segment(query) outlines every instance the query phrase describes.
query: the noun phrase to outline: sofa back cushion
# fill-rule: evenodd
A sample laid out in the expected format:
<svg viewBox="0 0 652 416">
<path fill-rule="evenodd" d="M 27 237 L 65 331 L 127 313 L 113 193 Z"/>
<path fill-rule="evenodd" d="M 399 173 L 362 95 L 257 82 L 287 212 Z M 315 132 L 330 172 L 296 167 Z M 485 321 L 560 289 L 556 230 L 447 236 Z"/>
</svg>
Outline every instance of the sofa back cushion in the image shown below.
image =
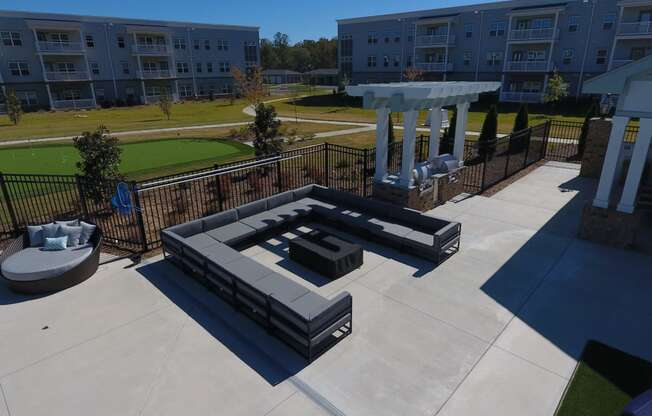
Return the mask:
<svg viewBox="0 0 652 416">
<path fill-rule="evenodd" d="M 293 201 L 297 201 L 306 197 L 309 197 L 312 192 L 314 188 L 314 185 L 309 185 L 302 187 L 293 191 Z"/>
<path fill-rule="evenodd" d="M 212 230 L 231 223 L 235 222 L 238 220 L 236 209 L 226 211 L 222 212 L 203 218 L 203 231 L 207 231 Z"/>
<path fill-rule="evenodd" d="M 329 188 L 328 188 L 321 186 L 315 185 L 312 192 L 312 196 L 318 199 L 332 200 L 333 198 L 332 196 L 334 191 Z"/>
<path fill-rule="evenodd" d="M 44 237 L 43 228 L 40 224 L 35 226 L 27 226 L 27 229 L 29 237 L 29 242 L 31 247 L 35 247 L 42 246 L 44 242 Z"/>
<path fill-rule="evenodd" d="M 267 208 L 266 200 L 260 200 L 243 205 L 237 208 L 237 213 L 238 219 L 242 219 L 259 213 L 265 211 Z"/>
<path fill-rule="evenodd" d="M 443 228 L 452 222 L 426 215 L 421 215 L 419 221 L 419 225 L 427 229 L 431 232 L 435 232 Z"/>
<path fill-rule="evenodd" d="M 79 245 L 80 238 L 83 230 L 81 226 L 76 226 L 60 225 L 57 235 L 57 237 L 67 236 L 67 246 L 71 247 Z"/>
<path fill-rule="evenodd" d="M 272 209 L 288 203 L 293 202 L 293 191 L 288 191 L 273 196 L 268 198 L 267 199 L 267 209 Z"/>
<path fill-rule="evenodd" d="M 196 234 L 203 232 L 203 224 L 201 219 L 181 224 L 171 227 L 168 230 L 175 233 L 180 236 L 185 238 L 190 237 Z"/>
</svg>

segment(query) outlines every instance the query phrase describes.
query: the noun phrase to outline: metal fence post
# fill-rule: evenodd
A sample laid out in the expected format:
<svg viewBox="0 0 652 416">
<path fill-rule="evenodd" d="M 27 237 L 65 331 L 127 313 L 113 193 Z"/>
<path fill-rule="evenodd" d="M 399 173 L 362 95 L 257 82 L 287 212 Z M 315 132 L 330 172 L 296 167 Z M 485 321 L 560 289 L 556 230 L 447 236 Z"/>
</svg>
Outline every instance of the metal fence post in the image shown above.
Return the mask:
<svg viewBox="0 0 652 416">
<path fill-rule="evenodd" d="M 527 159 L 529 154 L 529 150 L 531 142 L 532 136 L 532 130 L 531 126 L 528 130 L 528 136 L 526 145 L 524 158 L 523 169 L 524 169 L 528 166 Z"/>
<path fill-rule="evenodd" d="M 282 181 L 281 164 L 281 163 L 280 159 L 279 161 L 276 162 L 277 184 L 279 194 L 283 189 Z"/>
<path fill-rule="evenodd" d="M 89 212 L 88 207 L 86 201 L 86 196 L 83 187 L 83 185 L 81 177 L 79 174 L 75 174 L 75 179 L 78 192 L 80 201 L 80 205 L 82 210 L 82 213 L 85 218 L 89 218 Z"/>
<path fill-rule="evenodd" d="M 363 151 L 363 197 L 367 197 L 367 184 L 368 176 L 367 172 L 368 156 L 368 148 L 364 148 Z"/>
<path fill-rule="evenodd" d="M 215 177 L 216 181 L 216 194 L 218 206 L 218 212 L 222 212 L 223 210 L 223 199 L 222 192 L 221 179 L 221 175 L 217 174 Z M 218 164 L 214 164 L 214 170 L 218 170 L 219 169 L 219 165 Z"/>
<path fill-rule="evenodd" d="M 507 155 L 506 162 L 505 171 L 503 179 L 507 177 L 508 176 L 509 168 L 510 156 L 511 156 L 513 140 L 514 138 L 514 134 L 510 134 L 508 137 L 508 142 Z"/>
<path fill-rule="evenodd" d="M 484 157 L 482 173 L 482 177 L 480 187 L 480 192 L 483 192 L 486 188 L 486 173 L 489 156 L 486 148 L 483 152 L 484 153 Z M 483 146 L 485 144 L 483 143 L 479 143 L 479 146 Z"/>
<path fill-rule="evenodd" d="M 542 142 L 541 160 L 546 159 L 548 154 L 548 146 L 551 123 L 551 120 L 546 120 L 544 128 L 544 138 Z"/>
<path fill-rule="evenodd" d="M 330 184 L 329 177 L 329 171 L 330 173 L 329 164 L 329 149 L 328 142 L 324 142 L 324 173 L 325 179 L 324 179 L 326 188 L 327 186 L 328 188 Z"/>
<path fill-rule="evenodd" d="M 135 207 L 135 211 L 139 230 L 141 234 L 141 244 L 144 253 L 148 250 L 148 245 L 147 238 L 141 204 L 140 199 L 138 184 L 134 181 L 132 184 L 132 190 L 134 197 Z"/>
<path fill-rule="evenodd" d="M 2 191 L 7 207 L 14 231 L 14 234 L 17 235 L 20 231 L 20 229 L 13 204 L 10 197 L 3 174 L 0 171 L 0 188 Z"/>
</svg>

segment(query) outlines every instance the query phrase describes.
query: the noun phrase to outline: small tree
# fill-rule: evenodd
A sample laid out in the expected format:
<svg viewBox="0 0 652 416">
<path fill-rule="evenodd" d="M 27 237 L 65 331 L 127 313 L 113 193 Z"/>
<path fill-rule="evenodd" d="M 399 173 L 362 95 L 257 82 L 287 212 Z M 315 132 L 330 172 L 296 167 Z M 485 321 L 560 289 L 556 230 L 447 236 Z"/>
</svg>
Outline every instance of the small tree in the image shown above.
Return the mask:
<svg viewBox="0 0 652 416">
<path fill-rule="evenodd" d="M 84 177 L 87 185 L 86 196 L 92 199 L 95 203 L 99 204 L 105 201 L 107 196 L 113 191 L 108 187 L 109 181 L 121 178 L 119 171 L 119 166 L 121 161 L 120 157 L 122 150 L 119 146 L 119 142 L 117 138 L 111 136 L 109 130 L 101 124 L 94 132 L 84 131 L 81 136 L 74 137 L 73 142 L 80 155 L 81 159 L 76 165 L 79 170 Z"/>
<path fill-rule="evenodd" d="M 409 82 L 419 81 L 423 79 L 423 71 L 419 69 L 412 67 L 408 67 L 404 72 L 404 78 Z"/>
<path fill-rule="evenodd" d="M 491 159 L 495 153 L 496 147 L 498 117 L 497 110 L 495 105 L 491 105 L 485 117 L 478 141 L 479 147 L 479 157 Z"/>
<path fill-rule="evenodd" d="M 171 120 L 172 110 L 172 102 L 168 94 L 167 90 L 164 90 L 161 95 L 159 99 L 158 105 L 162 113 L 163 113 L 167 120 Z"/>
<path fill-rule="evenodd" d="M 245 73 L 235 66 L 232 70 L 235 84 L 235 89 L 248 101 L 250 105 L 255 107 L 262 102 L 266 92 L 261 68 L 257 66 L 254 66 Z"/>
<path fill-rule="evenodd" d="M 555 71 L 548 81 L 547 87 L 543 97 L 544 103 L 551 104 L 553 111 L 556 104 L 562 99 L 568 95 L 569 84 L 564 81 L 562 76 L 556 71 Z"/>
<path fill-rule="evenodd" d="M 250 128 L 255 137 L 253 143 L 256 157 L 259 157 L 279 153 L 282 149 L 283 144 L 279 137 L 279 130 L 281 123 L 277 118 L 277 114 L 274 107 L 259 103 L 255 109 L 256 113 L 255 119 Z"/>
<path fill-rule="evenodd" d="M 593 102 L 590 107 L 585 116 L 581 131 L 580 137 L 578 143 L 578 150 L 577 154 L 578 158 L 582 158 L 586 145 L 586 140 L 587 142 L 589 124 L 591 119 L 599 114 L 599 109 L 596 103 L 597 102 Z"/>
<path fill-rule="evenodd" d="M 20 100 L 17 97 L 14 90 L 11 90 L 6 97 L 6 108 L 8 116 L 11 121 L 14 125 L 18 125 L 22 117 L 23 111 Z"/>
<path fill-rule="evenodd" d="M 457 111 L 456 107 L 453 107 L 451 119 L 449 123 L 449 127 L 445 131 L 440 141 L 440 146 L 439 153 L 441 154 L 452 153 L 456 127 L 457 119 Z"/>
<path fill-rule="evenodd" d="M 513 128 L 512 132 L 516 132 L 524 130 L 529 127 L 529 116 L 528 111 L 527 104 L 521 104 L 519 110 L 515 119 Z"/>
</svg>

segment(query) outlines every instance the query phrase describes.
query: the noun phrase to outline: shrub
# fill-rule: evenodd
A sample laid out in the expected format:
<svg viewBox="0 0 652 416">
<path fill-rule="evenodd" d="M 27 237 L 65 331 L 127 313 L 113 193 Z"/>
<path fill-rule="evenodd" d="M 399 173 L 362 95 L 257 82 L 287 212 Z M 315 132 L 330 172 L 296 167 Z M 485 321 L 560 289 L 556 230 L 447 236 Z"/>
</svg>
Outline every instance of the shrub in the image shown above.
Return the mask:
<svg viewBox="0 0 652 416">
<path fill-rule="evenodd" d="M 457 120 L 457 111 L 456 107 L 453 107 L 451 120 L 450 121 L 449 126 L 445 131 L 440 141 L 440 145 L 439 154 L 451 154 L 453 151 L 454 140 L 455 136 L 455 132 Z"/>
<path fill-rule="evenodd" d="M 160 97 L 158 104 L 159 108 L 166 118 L 167 120 L 171 120 L 172 102 L 166 90 Z"/>
<path fill-rule="evenodd" d="M 117 98 L 115 102 L 116 107 L 124 107 L 125 105 L 125 101 L 123 99 L 119 98 Z"/>
<path fill-rule="evenodd" d="M 479 144 L 479 157 L 492 159 L 496 149 L 497 129 L 498 122 L 497 117 L 498 116 L 496 106 L 492 105 L 486 115 L 482 127 L 480 135 L 478 140 Z"/>
<path fill-rule="evenodd" d="M 513 128 L 512 132 L 517 132 L 529 128 L 529 116 L 528 111 L 527 104 L 521 104 L 519 110 L 515 119 Z"/>
<path fill-rule="evenodd" d="M 119 146 L 119 142 L 117 138 L 111 136 L 109 131 L 105 126 L 101 125 L 93 132 L 86 131 L 80 136 L 73 138 L 73 142 L 80 155 L 81 160 L 76 165 L 79 170 L 84 177 L 88 187 L 86 191 L 88 197 L 92 199 L 95 203 L 99 204 L 105 201 L 109 182 L 116 179 L 120 179 L 119 167 L 121 159 L 120 157 L 122 150 Z"/>
<path fill-rule="evenodd" d="M 281 123 L 277 118 L 277 114 L 274 107 L 261 103 L 256 106 L 256 117 L 250 128 L 255 138 L 253 143 L 256 157 L 260 157 L 278 153 L 282 150 L 282 141 L 279 137 L 279 130 Z"/>
</svg>

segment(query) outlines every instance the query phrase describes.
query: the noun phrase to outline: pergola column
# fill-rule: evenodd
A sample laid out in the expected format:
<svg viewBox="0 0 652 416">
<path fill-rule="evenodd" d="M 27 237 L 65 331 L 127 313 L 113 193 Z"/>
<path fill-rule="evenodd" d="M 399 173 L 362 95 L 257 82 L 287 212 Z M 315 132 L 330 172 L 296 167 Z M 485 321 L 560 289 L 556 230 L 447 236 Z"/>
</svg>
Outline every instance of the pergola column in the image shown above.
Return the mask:
<svg viewBox="0 0 652 416">
<path fill-rule="evenodd" d="M 389 117 L 391 111 L 387 108 L 380 108 L 376 110 L 377 119 L 376 124 L 376 155 L 375 174 L 374 179 L 377 181 L 383 181 L 387 175 L 388 143 Z"/>
<path fill-rule="evenodd" d="M 593 202 L 594 206 L 602 208 L 608 208 L 617 168 L 618 161 L 623 148 L 624 136 L 626 127 L 629 121 L 629 117 L 618 116 L 614 116 L 612 120 L 612 127 L 606 152 L 596 196 Z"/>
<path fill-rule="evenodd" d="M 408 188 L 412 186 L 413 180 L 414 161 L 415 153 L 416 127 L 418 114 L 418 110 L 412 110 L 404 112 L 404 133 L 402 153 L 401 168 L 399 183 L 402 187 Z"/>
<path fill-rule="evenodd" d="M 440 139 L 440 132 L 442 121 L 442 114 L 441 107 L 435 107 L 430 110 L 430 132 L 429 145 L 428 160 L 432 160 L 434 158 L 439 155 Z"/>
<path fill-rule="evenodd" d="M 640 127 L 636 142 L 634 146 L 633 153 L 621 199 L 616 210 L 627 213 L 633 213 L 635 209 L 635 205 L 640 183 L 647 158 L 652 138 L 652 119 L 646 118 L 640 118 Z"/>
<path fill-rule="evenodd" d="M 469 102 L 464 102 L 457 105 L 457 111 L 455 131 L 455 139 L 454 143 L 453 156 L 462 164 L 464 160 L 464 153 L 465 135 L 468 117 L 468 112 L 470 104 Z"/>
</svg>

